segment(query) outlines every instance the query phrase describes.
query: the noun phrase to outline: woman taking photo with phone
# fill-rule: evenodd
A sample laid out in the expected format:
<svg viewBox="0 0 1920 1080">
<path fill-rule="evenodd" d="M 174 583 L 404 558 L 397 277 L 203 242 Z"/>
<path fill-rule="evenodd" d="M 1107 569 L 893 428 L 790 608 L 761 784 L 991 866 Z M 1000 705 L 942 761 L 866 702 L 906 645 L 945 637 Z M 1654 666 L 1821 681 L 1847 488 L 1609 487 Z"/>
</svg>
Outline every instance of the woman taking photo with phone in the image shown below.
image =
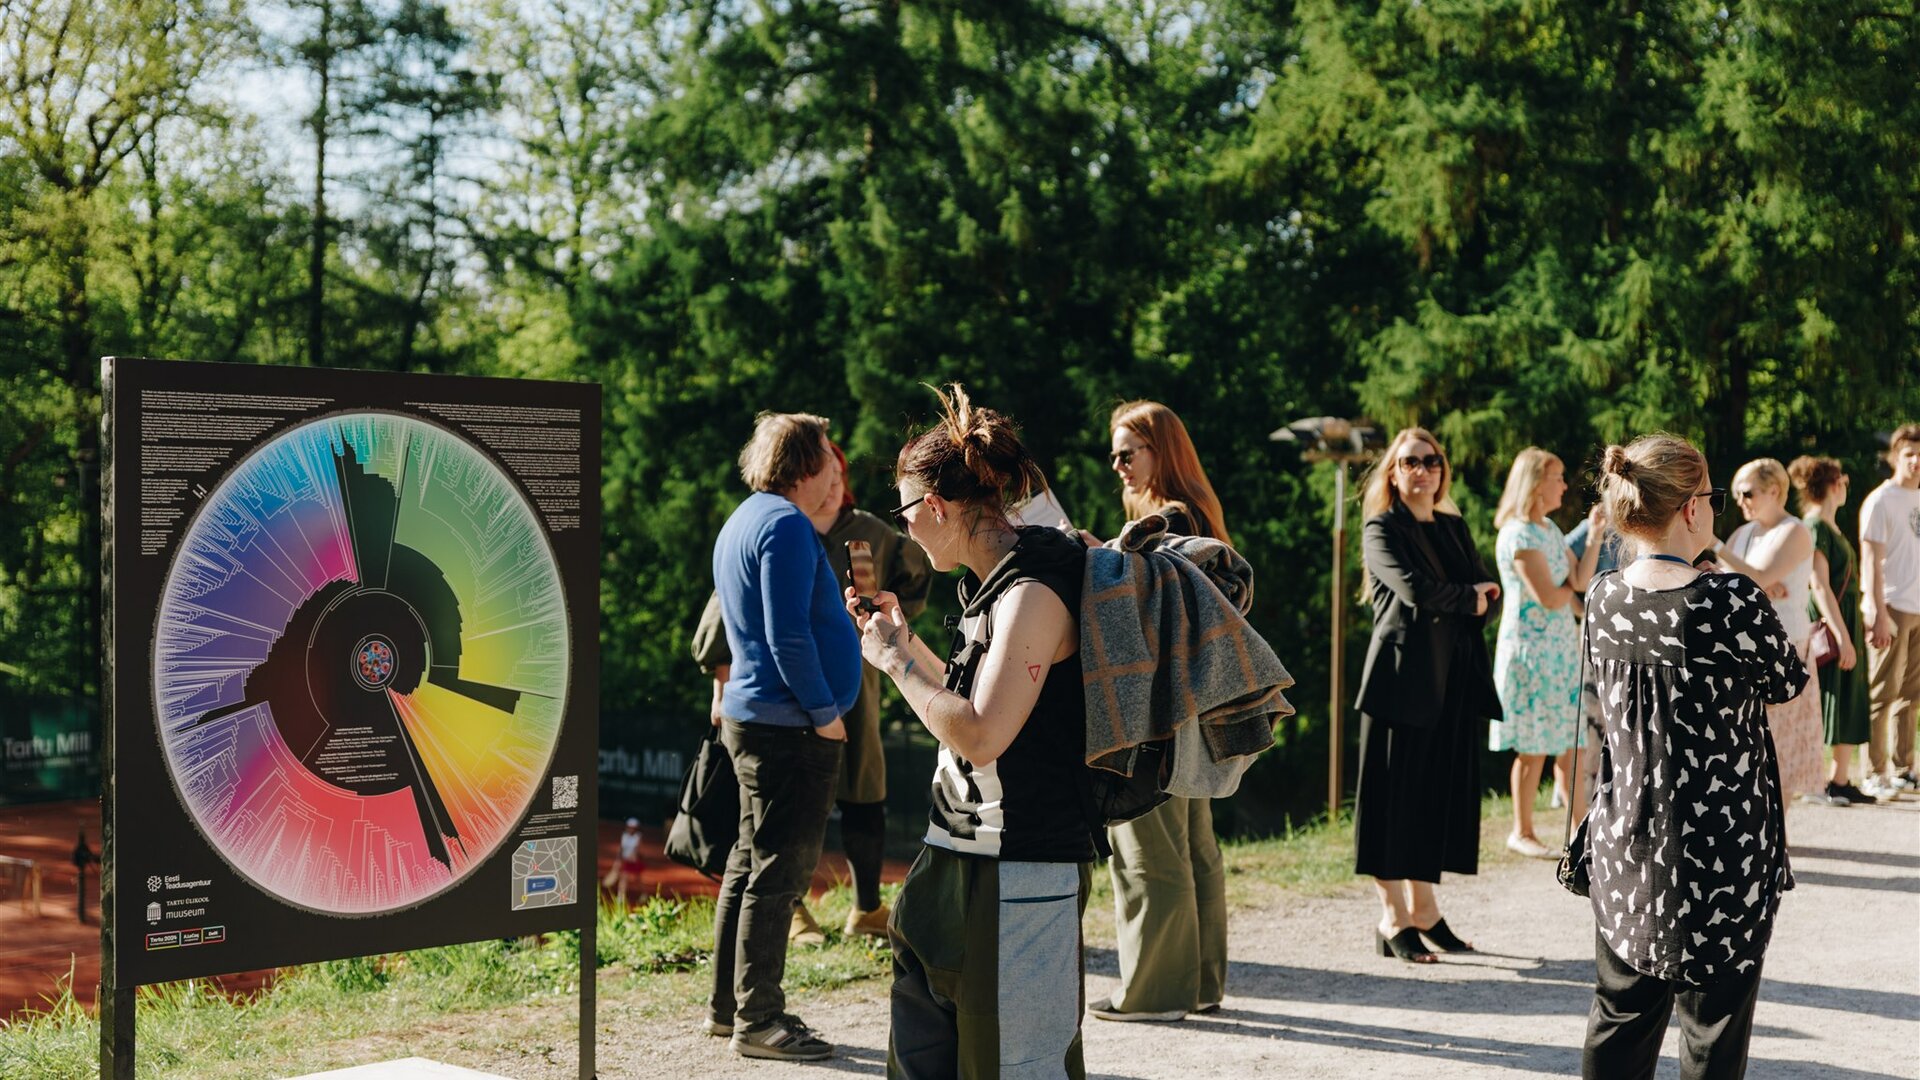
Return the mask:
<svg viewBox="0 0 1920 1080">
<path fill-rule="evenodd" d="M 1702 573 L 1689 562 L 1713 541 L 1714 514 L 1724 506 L 1725 489 L 1712 488 L 1705 459 L 1692 445 L 1671 435 L 1650 435 L 1605 451 L 1601 486 L 1610 519 L 1639 555 L 1626 569 L 1601 575 L 1590 589 L 1586 643 L 1601 703 L 1604 730 L 1598 790 L 1582 832 L 1596 922 L 1596 985 L 1582 1060 L 1587 1080 L 1636 1080 L 1653 1076 L 1670 1014 L 1680 1013 L 1680 1074 L 1683 1080 L 1733 1080 L 1744 1074 L 1762 965 L 1781 892 L 1792 887 L 1785 843 L 1784 803 L 1766 709 L 1801 693 L 1807 671 L 1761 586 L 1743 573 Z"/>
<path fill-rule="evenodd" d="M 960 632 L 945 658 L 911 633 L 896 597 L 882 591 L 869 611 L 849 589 L 845 604 L 861 628 L 863 656 L 891 678 L 909 707 L 940 743 L 925 843 L 897 899 L 891 928 L 894 959 L 888 1075 L 906 1077 L 1086 1076 L 1080 1036 L 1083 994 L 1080 925 L 1094 848 L 1081 796 L 1086 724 L 1077 621 L 1086 555 L 1082 541 L 1055 527 L 1012 527 L 1005 508 L 1040 488 L 1040 472 L 1007 416 L 974 406 L 957 384 L 941 395 L 944 418 L 903 447 L 896 468 L 900 519 L 937 571 L 966 570 L 959 584 Z"/>
<path fill-rule="evenodd" d="M 1449 498 L 1451 470 L 1437 437 L 1418 427 L 1399 431 L 1368 477 L 1363 490 L 1365 576 L 1374 611 L 1374 626 L 1356 703 L 1361 715 L 1361 767 L 1355 798 L 1356 873 L 1374 877 L 1383 909 L 1374 939 L 1380 955 L 1429 964 L 1438 959 L 1423 941 L 1450 953 L 1473 948 L 1453 933 L 1440 913 L 1434 890 L 1443 872 L 1476 874 L 1480 823 L 1479 755 L 1484 721 L 1501 715 L 1482 628 L 1500 587 L 1486 569 L 1466 524 Z"/>
</svg>

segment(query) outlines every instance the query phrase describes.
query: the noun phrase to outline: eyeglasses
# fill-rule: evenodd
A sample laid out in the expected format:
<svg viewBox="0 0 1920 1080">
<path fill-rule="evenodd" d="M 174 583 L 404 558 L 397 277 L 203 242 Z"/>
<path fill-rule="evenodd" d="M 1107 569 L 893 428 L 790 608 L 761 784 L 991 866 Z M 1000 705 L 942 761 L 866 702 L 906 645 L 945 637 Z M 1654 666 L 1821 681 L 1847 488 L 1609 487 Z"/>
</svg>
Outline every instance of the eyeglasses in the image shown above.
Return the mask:
<svg viewBox="0 0 1920 1080">
<path fill-rule="evenodd" d="M 1740 489 L 1735 489 L 1732 493 L 1734 499 L 1738 502 L 1744 503 L 1752 499 L 1755 493 L 1751 488 L 1742 488 Z"/>
<path fill-rule="evenodd" d="M 1422 456 L 1410 455 L 1399 458 L 1397 464 L 1401 471 L 1410 473 L 1422 468 L 1430 472 L 1439 472 L 1445 466 L 1445 458 L 1439 452 Z"/>
<path fill-rule="evenodd" d="M 1146 447 L 1141 447 L 1111 452 L 1109 456 L 1110 463 L 1116 467 L 1130 466 L 1135 455 L 1143 450 L 1151 449 Z"/>
<path fill-rule="evenodd" d="M 1712 509 L 1716 513 L 1723 513 L 1726 508 L 1729 491 L 1725 488 L 1715 487 L 1706 491 L 1695 493 L 1693 498 L 1708 498 Z"/>
<path fill-rule="evenodd" d="M 905 517 L 905 512 L 924 501 L 927 495 L 922 496 L 899 506 L 891 511 L 891 516 L 902 529 L 907 528 L 908 523 Z"/>
</svg>

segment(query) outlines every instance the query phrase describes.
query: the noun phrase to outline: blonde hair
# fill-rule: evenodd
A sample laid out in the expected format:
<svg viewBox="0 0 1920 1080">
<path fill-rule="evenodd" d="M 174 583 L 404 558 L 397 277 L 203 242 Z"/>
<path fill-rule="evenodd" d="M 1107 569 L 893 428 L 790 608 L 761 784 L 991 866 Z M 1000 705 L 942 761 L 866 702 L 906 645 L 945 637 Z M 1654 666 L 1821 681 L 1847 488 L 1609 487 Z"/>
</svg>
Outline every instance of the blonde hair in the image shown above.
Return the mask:
<svg viewBox="0 0 1920 1080">
<path fill-rule="evenodd" d="M 757 416 L 753 435 L 741 451 L 738 460 L 741 478 L 750 488 L 759 492 L 785 493 L 803 480 L 817 475 L 835 461 L 826 446 L 829 420 L 812 414 L 763 412 Z"/>
<path fill-rule="evenodd" d="M 1539 488 L 1546 478 L 1549 466 L 1553 464 L 1563 464 L 1558 456 L 1541 448 L 1529 446 L 1517 455 L 1510 470 L 1494 519 L 1495 528 L 1503 527 L 1507 522 L 1531 520 L 1534 501 Z"/>
<path fill-rule="evenodd" d="M 1662 537 L 1684 505 L 1696 496 L 1708 475 L 1708 465 L 1702 453 L 1686 440 L 1663 432 L 1641 436 L 1626 446 L 1608 445 L 1602 460 L 1601 493 L 1611 523 L 1623 535 L 1643 541 L 1653 541 Z"/>
<path fill-rule="evenodd" d="M 1362 519 L 1368 519 L 1390 510 L 1401 499 L 1395 478 L 1398 460 L 1405 445 L 1413 441 L 1426 441 L 1442 458 L 1440 482 L 1435 494 L 1435 511 L 1459 516 L 1459 511 L 1450 496 L 1452 474 L 1450 461 L 1442 444 L 1429 430 L 1414 426 L 1400 430 L 1370 469 L 1362 484 Z"/>
<path fill-rule="evenodd" d="M 1123 506 L 1129 518 L 1136 520 L 1163 509 L 1168 503 L 1176 503 L 1195 519 L 1195 523 L 1211 537 L 1231 545 L 1219 500 L 1202 466 L 1193 443 L 1182 421 L 1170 408 L 1157 402 L 1142 400 L 1122 403 L 1114 409 L 1109 422 L 1110 430 L 1127 429 L 1153 449 L 1157 465 L 1144 494 L 1124 493 Z"/>
<path fill-rule="evenodd" d="M 1792 487 L 1786 467 L 1775 458 L 1760 458 L 1747 462 L 1736 471 L 1733 482 L 1738 485 L 1743 478 L 1753 478 L 1765 486 L 1778 490 L 1783 503 Z"/>
</svg>

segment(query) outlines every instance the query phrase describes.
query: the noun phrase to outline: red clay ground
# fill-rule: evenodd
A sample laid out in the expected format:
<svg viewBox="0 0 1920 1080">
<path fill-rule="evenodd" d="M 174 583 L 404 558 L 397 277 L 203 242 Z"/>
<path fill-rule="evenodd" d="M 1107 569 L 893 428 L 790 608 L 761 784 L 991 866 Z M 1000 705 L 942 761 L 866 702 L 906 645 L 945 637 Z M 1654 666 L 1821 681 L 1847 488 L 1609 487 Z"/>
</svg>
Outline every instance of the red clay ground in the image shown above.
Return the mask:
<svg viewBox="0 0 1920 1080">
<path fill-rule="evenodd" d="M 89 846 L 97 853 L 100 845 L 100 813 L 97 801 L 76 801 L 0 808 L 0 854 L 37 860 L 43 875 L 41 914 L 36 918 L 15 898 L 0 899 L 0 1019 L 39 1005 L 55 991 L 57 981 L 72 971 L 75 996 L 88 1006 L 94 1004 L 99 977 L 99 867 L 90 868 L 87 877 L 87 923 L 77 921 L 75 906 L 75 871 L 70 859 L 78 832 L 84 828 Z M 662 829 L 642 828 L 644 873 L 640 898 L 661 894 L 685 897 L 716 894 L 716 882 L 664 858 Z M 597 880 L 605 875 L 617 855 L 621 824 L 603 821 L 599 828 Z M 822 860 L 812 887 L 817 894 L 849 876 L 843 855 L 831 851 Z M 245 992 L 270 983 L 273 971 L 259 971 L 221 977 L 217 982 L 228 991 Z M 882 875 L 889 882 L 903 880 L 908 864 L 889 860 Z"/>
</svg>

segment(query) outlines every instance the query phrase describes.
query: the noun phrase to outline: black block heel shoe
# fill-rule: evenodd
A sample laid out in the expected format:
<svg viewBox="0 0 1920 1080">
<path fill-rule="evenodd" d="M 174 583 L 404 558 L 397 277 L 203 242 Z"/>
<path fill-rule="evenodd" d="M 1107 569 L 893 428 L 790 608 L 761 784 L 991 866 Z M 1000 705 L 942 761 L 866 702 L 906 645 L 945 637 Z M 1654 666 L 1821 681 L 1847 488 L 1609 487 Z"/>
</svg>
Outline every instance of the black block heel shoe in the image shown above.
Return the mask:
<svg viewBox="0 0 1920 1080">
<path fill-rule="evenodd" d="M 1409 926 L 1389 938 L 1375 930 L 1376 943 L 1379 955 L 1383 957 L 1396 957 L 1401 960 L 1414 963 L 1437 963 L 1437 957 L 1422 944 L 1418 931 Z"/>
<path fill-rule="evenodd" d="M 1432 927 L 1418 930 L 1419 934 L 1428 942 L 1440 950 L 1451 953 L 1475 952 L 1474 947 L 1456 936 L 1449 928 L 1444 918 L 1440 918 Z"/>
</svg>

